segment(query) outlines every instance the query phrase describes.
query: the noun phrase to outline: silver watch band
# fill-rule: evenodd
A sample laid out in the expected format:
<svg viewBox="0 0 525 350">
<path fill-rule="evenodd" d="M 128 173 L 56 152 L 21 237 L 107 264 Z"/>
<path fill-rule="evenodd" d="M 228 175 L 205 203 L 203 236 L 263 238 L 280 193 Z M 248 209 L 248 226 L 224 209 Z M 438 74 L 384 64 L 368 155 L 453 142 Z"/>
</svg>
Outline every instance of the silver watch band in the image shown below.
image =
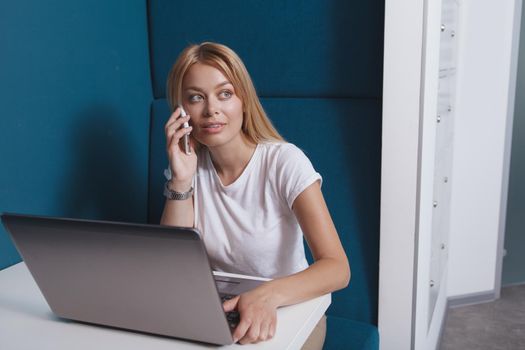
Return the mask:
<svg viewBox="0 0 525 350">
<path fill-rule="evenodd" d="M 168 180 L 165 184 L 164 189 L 164 195 L 167 199 L 172 200 L 185 200 L 189 198 L 193 195 L 194 191 L 193 187 L 191 187 L 189 191 L 185 192 L 180 192 L 174 191 L 169 188 L 169 182 Z"/>
</svg>

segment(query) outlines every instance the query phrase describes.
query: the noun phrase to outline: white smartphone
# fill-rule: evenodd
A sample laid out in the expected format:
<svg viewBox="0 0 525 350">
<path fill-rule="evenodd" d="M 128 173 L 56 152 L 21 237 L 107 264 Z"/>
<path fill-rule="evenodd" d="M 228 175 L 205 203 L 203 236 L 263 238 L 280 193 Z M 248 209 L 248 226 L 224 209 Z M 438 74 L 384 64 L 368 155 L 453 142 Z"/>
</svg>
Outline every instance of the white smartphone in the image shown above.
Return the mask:
<svg viewBox="0 0 525 350">
<path fill-rule="evenodd" d="M 189 134 L 185 134 L 182 139 L 181 141 L 183 144 L 184 152 L 187 154 L 191 154 L 191 152 L 189 140 Z M 181 112 L 180 118 L 181 117 L 186 117 L 187 115 L 185 111 L 182 106 L 183 105 L 179 105 Z M 185 121 L 182 127 L 184 128 L 188 128 L 189 127 L 189 123 Z"/>
</svg>

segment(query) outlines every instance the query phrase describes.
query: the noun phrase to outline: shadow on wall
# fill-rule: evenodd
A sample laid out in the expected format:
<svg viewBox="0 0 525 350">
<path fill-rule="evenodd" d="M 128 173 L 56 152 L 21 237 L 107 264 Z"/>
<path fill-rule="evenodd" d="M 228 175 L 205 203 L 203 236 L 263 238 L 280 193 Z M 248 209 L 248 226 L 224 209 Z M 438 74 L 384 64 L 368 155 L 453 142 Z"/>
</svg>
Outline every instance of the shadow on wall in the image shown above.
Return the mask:
<svg viewBox="0 0 525 350">
<path fill-rule="evenodd" d="M 71 148 L 73 152 L 67 152 L 74 158 L 68 163 L 72 166 L 65 172 L 58 199 L 65 207 L 64 214 L 69 217 L 118 221 L 136 222 L 144 215 L 146 208 L 145 196 L 142 192 L 142 179 L 137 167 L 141 165 L 135 162 L 136 157 L 131 151 L 137 147 L 132 147 L 131 131 L 116 110 L 107 106 L 93 106 L 78 115 L 75 119 L 77 123 L 73 126 L 65 147 Z"/>
</svg>

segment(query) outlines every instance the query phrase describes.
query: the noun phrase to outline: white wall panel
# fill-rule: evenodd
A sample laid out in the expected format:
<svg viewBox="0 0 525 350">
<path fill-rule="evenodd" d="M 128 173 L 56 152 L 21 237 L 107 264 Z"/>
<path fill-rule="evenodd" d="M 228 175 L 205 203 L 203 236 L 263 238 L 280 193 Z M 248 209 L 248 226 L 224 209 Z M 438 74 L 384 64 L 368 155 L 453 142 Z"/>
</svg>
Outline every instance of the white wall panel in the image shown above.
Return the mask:
<svg viewBox="0 0 525 350">
<path fill-rule="evenodd" d="M 504 162 L 505 157 L 509 107 L 509 94 L 515 94 L 510 82 L 512 75 L 511 68 L 516 5 L 522 0 L 484 1 L 465 0 L 460 3 L 459 35 L 457 81 L 457 104 L 454 131 L 454 145 L 451 228 L 449 259 L 450 263 L 448 293 L 451 297 L 474 295 L 480 293 L 498 293 L 497 266 L 499 253 L 498 248 L 502 216 L 500 209 L 506 197 L 505 174 L 509 165 Z"/>
</svg>

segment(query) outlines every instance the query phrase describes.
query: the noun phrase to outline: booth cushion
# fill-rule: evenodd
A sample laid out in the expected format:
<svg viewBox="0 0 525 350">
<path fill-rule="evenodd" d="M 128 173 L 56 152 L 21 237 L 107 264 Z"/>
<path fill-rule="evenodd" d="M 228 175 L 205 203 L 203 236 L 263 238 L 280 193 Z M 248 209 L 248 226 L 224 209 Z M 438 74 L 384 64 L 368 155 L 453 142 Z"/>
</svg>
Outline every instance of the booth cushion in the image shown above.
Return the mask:
<svg viewBox="0 0 525 350">
<path fill-rule="evenodd" d="M 381 134 L 380 103 L 374 100 L 328 99 L 262 99 L 263 106 L 278 129 L 287 140 L 295 144 L 303 150 L 323 177 L 323 193 L 351 265 L 352 275 L 349 287 L 333 294 L 333 302 L 328 313 L 335 316 L 346 317 L 359 321 L 375 324 L 377 319 L 378 264 L 379 239 L 380 161 Z M 158 100 L 153 104 L 152 113 L 149 186 L 150 190 L 149 221 L 159 223 L 164 203 L 162 188 L 164 182 L 163 171 L 168 165 L 165 148 L 165 139 L 163 127 L 169 116 L 166 100 Z"/>
<path fill-rule="evenodd" d="M 379 334 L 377 328 L 372 325 L 343 318 L 332 316 L 327 316 L 327 331 L 323 350 L 379 350 Z"/>
<path fill-rule="evenodd" d="M 323 193 L 351 265 L 352 275 L 349 287 L 333 294 L 333 301 L 328 311 L 328 334 L 325 349 L 378 349 L 377 328 L 379 237 L 381 138 L 381 112 L 384 0 L 359 1 L 355 0 L 306 0 L 231 1 L 149 0 L 148 5 L 148 24 L 152 81 L 155 100 L 151 108 L 149 187 L 149 222 L 159 222 L 164 202 L 162 194 L 163 172 L 167 165 L 163 127 L 169 115 L 165 97 L 166 76 L 181 50 L 189 44 L 210 41 L 226 44 L 237 52 L 247 66 L 266 111 L 283 136 L 303 150 L 323 177 Z"/>
<path fill-rule="evenodd" d="M 381 95 L 382 77 L 383 23 L 384 0 L 353 1 L 343 0 L 317 1 L 277 0 L 253 1 L 193 1 L 151 0 L 149 4 L 149 28 L 154 96 L 158 98 L 165 97 L 166 77 L 172 65 L 183 48 L 190 43 L 199 43 L 203 41 L 214 41 L 228 45 L 240 55 L 250 72 L 260 96 L 271 97 L 277 96 L 284 97 L 376 97 Z"/>
</svg>

